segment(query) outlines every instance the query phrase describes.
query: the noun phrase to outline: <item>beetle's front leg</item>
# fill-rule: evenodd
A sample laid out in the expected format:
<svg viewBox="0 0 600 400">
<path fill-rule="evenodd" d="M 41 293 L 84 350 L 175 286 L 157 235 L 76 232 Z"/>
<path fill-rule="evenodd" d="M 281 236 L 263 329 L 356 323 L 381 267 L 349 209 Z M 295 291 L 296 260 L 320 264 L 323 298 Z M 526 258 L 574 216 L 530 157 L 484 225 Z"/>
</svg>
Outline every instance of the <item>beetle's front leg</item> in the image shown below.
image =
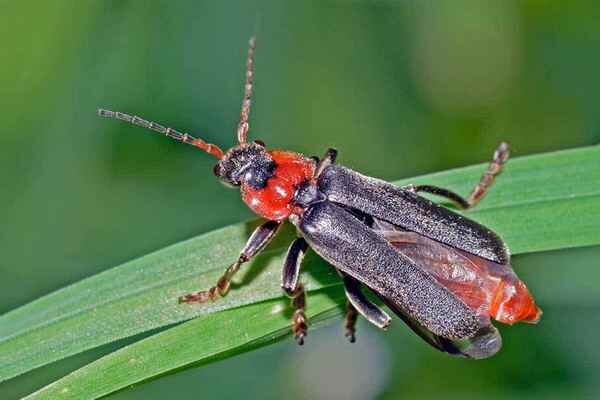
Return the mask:
<svg viewBox="0 0 600 400">
<path fill-rule="evenodd" d="M 178 298 L 179 303 L 203 303 L 209 300 L 214 300 L 225 295 L 228 292 L 232 278 L 242 265 L 247 262 L 265 248 L 275 235 L 282 223 L 278 221 L 268 221 L 255 229 L 242 250 L 236 262 L 229 266 L 218 280 L 216 285 L 207 290 L 186 294 Z"/>
<path fill-rule="evenodd" d="M 355 342 L 355 330 L 354 326 L 356 321 L 356 312 L 360 313 L 363 317 L 376 326 L 381 329 L 386 329 L 389 325 L 391 319 L 388 314 L 379 307 L 370 301 L 364 294 L 361 289 L 361 283 L 350 276 L 338 270 L 338 272 L 343 279 L 348 305 L 346 319 L 346 336 L 351 342 Z"/>
<path fill-rule="evenodd" d="M 307 334 L 308 324 L 308 320 L 305 314 L 306 300 L 305 293 L 303 285 L 299 281 L 300 267 L 305 254 L 308 249 L 308 243 L 302 238 L 297 238 L 290 246 L 287 253 L 282 273 L 282 280 L 281 287 L 292 300 L 292 304 L 294 309 L 292 330 L 295 338 L 298 344 L 302 345 Z"/>
<path fill-rule="evenodd" d="M 474 207 L 485 195 L 495 180 L 495 179 L 501 172 L 510 155 L 508 144 L 502 141 L 494 153 L 493 158 L 488 167 L 481 177 L 479 181 L 470 194 L 466 199 L 460 195 L 447 189 L 430 185 L 418 185 L 416 186 L 410 185 L 404 188 L 415 193 L 424 192 L 444 197 L 452 201 L 461 209 L 468 209 Z"/>
</svg>

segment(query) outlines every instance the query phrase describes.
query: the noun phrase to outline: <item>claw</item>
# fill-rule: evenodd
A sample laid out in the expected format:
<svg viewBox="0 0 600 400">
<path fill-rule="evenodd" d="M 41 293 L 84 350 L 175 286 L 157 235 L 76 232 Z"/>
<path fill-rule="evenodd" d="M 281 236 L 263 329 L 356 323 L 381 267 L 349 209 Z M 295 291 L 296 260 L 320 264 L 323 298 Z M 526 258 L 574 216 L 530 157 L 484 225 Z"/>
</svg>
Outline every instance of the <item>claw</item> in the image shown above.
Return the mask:
<svg viewBox="0 0 600 400">
<path fill-rule="evenodd" d="M 348 330 L 345 334 L 345 337 L 347 337 L 349 342 L 351 343 L 355 343 L 356 342 L 356 338 L 355 333 L 356 332 Z"/>
<path fill-rule="evenodd" d="M 295 339 L 298 345 L 301 346 L 304 344 L 304 339 L 306 335 L 304 332 L 300 332 L 295 335 Z"/>
</svg>

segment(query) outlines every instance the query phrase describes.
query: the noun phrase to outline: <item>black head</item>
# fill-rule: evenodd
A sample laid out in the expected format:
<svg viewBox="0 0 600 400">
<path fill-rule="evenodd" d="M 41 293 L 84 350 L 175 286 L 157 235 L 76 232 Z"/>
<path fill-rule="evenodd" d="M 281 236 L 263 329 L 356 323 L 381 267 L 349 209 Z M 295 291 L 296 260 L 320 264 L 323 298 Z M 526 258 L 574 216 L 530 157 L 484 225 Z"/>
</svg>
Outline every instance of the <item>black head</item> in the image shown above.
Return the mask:
<svg viewBox="0 0 600 400">
<path fill-rule="evenodd" d="M 266 151 L 263 143 L 256 141 L 249 143 L 243 143 L 230 149 L 215 166 L 214 171 L 215 175 L 221 179 L 224 183 L 235 186 L 239 186 L 243 183 L 255 189 L 260 189 L 264 187 L 268 179 L 272 176 L 275 169 L 275 163 L 271 157 Z"/>
</svg>

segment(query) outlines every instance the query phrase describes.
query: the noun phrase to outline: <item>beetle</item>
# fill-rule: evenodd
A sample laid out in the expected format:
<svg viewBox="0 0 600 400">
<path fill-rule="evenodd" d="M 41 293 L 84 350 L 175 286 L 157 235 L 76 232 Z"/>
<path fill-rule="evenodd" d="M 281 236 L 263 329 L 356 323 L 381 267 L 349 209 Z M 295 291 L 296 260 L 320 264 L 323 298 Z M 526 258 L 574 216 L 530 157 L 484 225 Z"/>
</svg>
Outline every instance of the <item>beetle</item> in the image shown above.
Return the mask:
<svg viewBox="0 0 600 400">
<path fill-rule="evenodd" d="M 191 304 L 217 300 L 228 293 L 231 280 L 240 267 L 262 251 L 287 219 L 297 228 L 298 236 L 290 245 L 283 266 L 281 287 L 293 302 L 292 331 L 299 345 L 304 343 L 308 327 L 305 292 L 299 277 L 303 257 L 310 248 L 329 263 L 341 277 L 347 298 L 346 335 L 351 342 L 355 342 L 355 323 L 359 314 L 375 326 L 384 329 L 390 324 L 391 316 L 363 293 L 366 287 L 430 345 L 449 354 L 477 359 L 490 357 L 501 348 L 501 336 L 490 320 L 511 324 L 521 321 L 536 324 L 542 313 L 525 284 L 518 278 L 511 266 L 509 249 L 499 236 L 491 230 L 418 194 L 427 193 L 445 198 L 464 210 L 474 207 L 485 195 L 509 157 L 508 144 L 500 143 L 487 169 L 467 198 L 447 189 L 429 185 L 399 187 L 336 164 L 337 151 L 330 147 L 321 159 L 286 150 L 268 150 L 262 140 L 248 141 L 249 117 L 253 87 L 255 38 L 250 39 L 247 59 L 243 101 L 237 131 L 238 143 L 227 151 L 193 136 L 129 114 L 102 109 L 98 110 L 100 116 L 118 119 L 156 131 L 178 141 L 192 145 L 216 157 L 218 161 L 213 172 L 226 185 L 240 188 L 242 199 L 257 215 L 267 220 L 253 232 L 235 262 L 228 267 L 212 288 L 180 296 L 179 303 Z"/>
</svg>

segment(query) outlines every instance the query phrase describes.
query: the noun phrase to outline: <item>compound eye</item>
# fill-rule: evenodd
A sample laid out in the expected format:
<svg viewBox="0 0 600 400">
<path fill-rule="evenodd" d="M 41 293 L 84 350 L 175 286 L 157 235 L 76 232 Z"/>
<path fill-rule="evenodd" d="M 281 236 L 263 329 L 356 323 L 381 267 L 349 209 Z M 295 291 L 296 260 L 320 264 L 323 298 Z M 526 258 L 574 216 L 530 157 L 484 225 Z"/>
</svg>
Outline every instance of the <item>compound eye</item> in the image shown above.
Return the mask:
<svg viewBox="0 0 600 400">
<path fill-rule="evenodd" d="M 219 181 L 225 186 L 230 188 L 234 188 L 237 186 L 239 186 L 225 178 L 224 173 L 222 166 L 219 163 L 214 166 L 213 171 L 214 175 L 219 178 Z"/>
<path fill-rule="evenodd" d="M 253 142 L 258 145 L 264 148 L 266 147 L 265 143 L 261 140 L 254 140 Z"/>
<path fill-rule="evenodd" d="M 219 164 L 216 164 L 213 168 L 213 172 L 216 177 L 221 177 L 221 169 Z"/>
</svg>

